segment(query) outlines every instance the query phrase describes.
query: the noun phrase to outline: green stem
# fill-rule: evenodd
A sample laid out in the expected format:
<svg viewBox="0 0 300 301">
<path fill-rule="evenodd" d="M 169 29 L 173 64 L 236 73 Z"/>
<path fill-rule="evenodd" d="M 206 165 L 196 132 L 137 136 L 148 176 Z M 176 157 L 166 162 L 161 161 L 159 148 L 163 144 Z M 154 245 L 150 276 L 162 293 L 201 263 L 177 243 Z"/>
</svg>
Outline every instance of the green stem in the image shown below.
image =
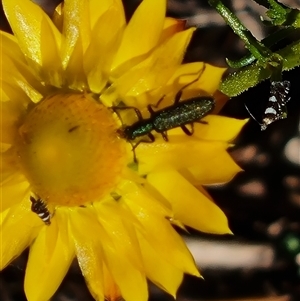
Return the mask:
<svg viewBox="0 0 300 301">
<path fill-rule="evenodd" d="M 260 82 L 272 76 L 273 69 L 265 68 L 257 62 L 254 64 L 241 69 L 231 74 L 223 80 L 220 87 L 220 91 L 230 97 L 236 96 L 256 85 Z M 275 54 L 285 58 L 283 59 L 282 70 L 287 71 L 292 69 L 300 65 L 300 40 L 293 43 L 275 53 Z"/>
<path fill-rule="evenodd" d="M 255 38 L 251 33 L 240 21 L 222 2 L 221 0 L 208 0 L 208 3 L 218 11 L 218 12 L 223 18 L 227 24 L 231 27 L 235 34 L 237 34 L 244 42 L 246 47 L 252 54 L 257 60 L 265 62 L 270 60 L 273 53 L 266 47 L 261 43 L 255 39 Z"/>
<path fill-rule="evenodd" d="M 297 30 L 292 27 L 287 27 L 289 28 L 282 28 L 263 39 L 262 42 L 266 47 L 270 47 L 274 45 L 285 38 L 290 34 L 297 32 Z M 250 53 L 239 60 L 238 61 L 234 61 L 229 59 L 225 59 L 230 67 L 235 68 L 241 68 L 251 64 L 251 63 L 255 61 L 255 57 Z"/>
</svg>

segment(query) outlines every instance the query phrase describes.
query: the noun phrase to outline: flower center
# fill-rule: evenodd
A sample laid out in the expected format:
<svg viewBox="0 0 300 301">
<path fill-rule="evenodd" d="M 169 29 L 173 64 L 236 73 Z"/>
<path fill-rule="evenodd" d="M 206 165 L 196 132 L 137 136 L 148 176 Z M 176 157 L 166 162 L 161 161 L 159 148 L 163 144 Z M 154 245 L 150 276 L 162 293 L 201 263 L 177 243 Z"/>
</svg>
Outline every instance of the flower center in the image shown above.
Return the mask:
<svg viewBox="0 0 300 301">
<path fill-rule="evenodd" d="M 89 94 L 61 94 L 52 96 L 43 100 L 29 112 L 19 130 L 18 152 L 23 171 L 31 185 L 32 191 L 48 203 L 56 205 L 71 206 L 82 205 L 99 199 L 112 191 L 119 179 L 126 155 L 124 141 L 118 138 L 116 132 L 118 125 L 109 109 L 95 100 Z"/>
</svg>

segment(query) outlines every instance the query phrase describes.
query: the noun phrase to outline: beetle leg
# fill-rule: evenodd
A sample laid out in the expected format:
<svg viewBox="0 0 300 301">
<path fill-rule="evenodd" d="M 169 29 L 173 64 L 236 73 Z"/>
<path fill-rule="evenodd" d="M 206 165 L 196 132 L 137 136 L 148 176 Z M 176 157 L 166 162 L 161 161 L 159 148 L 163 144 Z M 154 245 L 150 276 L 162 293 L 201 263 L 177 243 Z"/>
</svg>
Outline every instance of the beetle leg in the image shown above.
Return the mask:
<svg viewBox="0 0 300 301">
<path fill-rule="evenodd" d="M 183 92 L 183 88 L 177 92 L 175 97 L 174 104 L 178 104 L 181 98 Z"/>
<path fill-rule="evenodd" d="M 183 91 L 184 90 L 189 86 L 198 81 L 201 76 L 205 70 L 206 66 L 205 63 L 202 69 L 197 77 L 197 78 L 183 86 L 177 93 L 175 97 L 174 104 L 180 103 L 178 102 L 180 101 Z"/>
<path fill-rule="evenodd" d="M 165 95 L 163 95 L 158 101 L 155 105 L 151 104 L 148 105 L 147 108 L 150 114 L 152 115 L 156 112 L 152 109 L 154 108 L 158 108 L 160 104 L 165 97 Z"/>
<path fill-rule="evenodd" d="M 143 118 L 142 114 L 141 114 L 140 110 L 135 107 L 131 106 L 126 106 L 122 107 L 116 106 L 112 106 L 111 108 L 114 112 L 118 114 L 119 118 L 121 119 L 117 111 L 120 110 L 126 110 L 133 109 L 135 112 L 138 118 L 138 120 L 142 120 Z"/>
<path fill-rule="evenodd" d="M 181 128 L 185 134 L 189 136 L 193 135 L 194 131 L 194 126 L 192 122 L 191 124 L 191 130 L 190 130 L 184 125 L 181 126 Z"/>
<path fill-rule="evenodd" d="M 200 121 L 195 121 L 196 123 L 207 124 L 209 123 L 207 121 L 199 120 Z"/>
<path fill-rule="evenodd" d="M 148 136 L 150 139 L 149 143 L 150 142 L 151 143 L 155 141 L 155 137 L 154 136 L 152 133 L 149 133 Z"/>
<path fill-rule="evenodd" d="M 150 104 L 147 106 L 148 112 L 149 110 L 150 115 L 153 115 L 155 112 L 152 107 L 156 107 L 155 106 Z"/>
<path fill-rule="evenodd" d="M 167 134 L 167 132 L 161 132 L 161 134 L 164 140 L 167 142 L 169 141 Z"/>
<path fill-rule="evenodd" d="M 153 134 L 151 133 L 149 133 L 148 136 L 150 140 L 142 140 L 144 139 L 139 140 L 134 146 L 131 142 L 132 148 L 132 149 L 134 156 L 134 162 L 137 163 L 138 163 L 138 161 L 136 155 L 135 150 L 141 142 L 142 143 L 153 143 L 155 140 L 155 138 Z"/>
<path fill-rule="evenodd" d="M 134 158 L 134 163 L 138 164 L 136 163 L 138 163 L 135 150 L 137 146 L 138 146 L 141 141 L 137 142 L 134 146 L 132 143 L 132 150 Z"/>
</svg>

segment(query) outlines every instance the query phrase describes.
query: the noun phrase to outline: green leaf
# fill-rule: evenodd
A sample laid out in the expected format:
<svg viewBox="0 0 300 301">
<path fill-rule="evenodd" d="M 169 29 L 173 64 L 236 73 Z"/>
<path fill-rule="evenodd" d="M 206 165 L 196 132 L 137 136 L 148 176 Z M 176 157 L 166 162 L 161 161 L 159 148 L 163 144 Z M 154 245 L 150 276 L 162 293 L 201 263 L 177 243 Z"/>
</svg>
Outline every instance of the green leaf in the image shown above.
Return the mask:
<svg viewBox="0 0 300 301">
<path fill-rule="evenodd" d="M 268 78 L 272 76 L 272 70 L 263 65 L 259 62 L 255 62 L 255 63 L 239 70 L 231 74 L 223 80 L 220 87 L 220 91 L 230 97 L 233 97 L 238 95 Z M 283 62 L 283 71 L 290 70 L 300 65 L 300 41 L 297 41 L 277 52 L 277 54 L 284 58 Z"/>
</svg>

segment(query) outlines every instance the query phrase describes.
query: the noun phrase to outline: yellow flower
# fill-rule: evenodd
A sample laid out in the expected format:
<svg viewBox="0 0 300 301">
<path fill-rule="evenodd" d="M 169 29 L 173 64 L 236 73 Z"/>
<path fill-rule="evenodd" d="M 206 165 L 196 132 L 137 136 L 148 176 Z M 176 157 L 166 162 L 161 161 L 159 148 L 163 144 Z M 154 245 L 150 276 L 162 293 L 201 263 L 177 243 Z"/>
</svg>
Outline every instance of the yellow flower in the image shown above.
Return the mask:
<svg viewBox="0 0 300 301">
<path fill-rule="evenodd" d="M 165 17 L 166 0 L 144 0 L 126 24 L 121 0 L 67 0 L 57 8 L 52 21 L 39 7 L 28 0 L 3 0 L 4 9 L 15 36 L 1 32 L 2 50 L 1 105 L 1 185 L 2 189 L 1 212 L 1 270 L 26 248 L 30 248 L 25 280 L 25 292 L 29 301 L 48 301 L 60 284 L 72 261 L 76 257 L 91 292 L 96 300 L 117 300 L 121 295 L 126 301 L 148 300 L 147 279 L 174 296 L 185 272 L 199 277 L 192 257 L 183 241 L 173 228 L 172 223 L 182 228 L 186 225 L 208 233 L 230 233 L 225 215 L 214 203 L 201 185 L 229 181 L 240 169 L 231 159 L 226 150 L 245 122 L 229 118 L 210 115 L 205 118 L 206 124 L 195 124 L 195 133 L 190 137 L 177 128 L 168 132 L 169 142 L 165 142 L 158 133 L 153 143 L 140 143 L 135 150 L 139 165 L 132 164 L 134 158 L 131 144 L 117 134 L 123 123 L 130 124 L 136 120 L 132 110 L 124 110 L 120 120 L 110 107 L 121 104 L 137 107 L 146 117 L 148 104 L 155 104 L 165 94 L 162 106 L 170 105 L 178 91 L 188 83 L 193 83 L 183 90 L 183 98 L 201 95 L 214 95 L 224 70 L 202 63 L 180 64 L 194 29 L 184 30 L 184 23 Z"/>
</svg>

